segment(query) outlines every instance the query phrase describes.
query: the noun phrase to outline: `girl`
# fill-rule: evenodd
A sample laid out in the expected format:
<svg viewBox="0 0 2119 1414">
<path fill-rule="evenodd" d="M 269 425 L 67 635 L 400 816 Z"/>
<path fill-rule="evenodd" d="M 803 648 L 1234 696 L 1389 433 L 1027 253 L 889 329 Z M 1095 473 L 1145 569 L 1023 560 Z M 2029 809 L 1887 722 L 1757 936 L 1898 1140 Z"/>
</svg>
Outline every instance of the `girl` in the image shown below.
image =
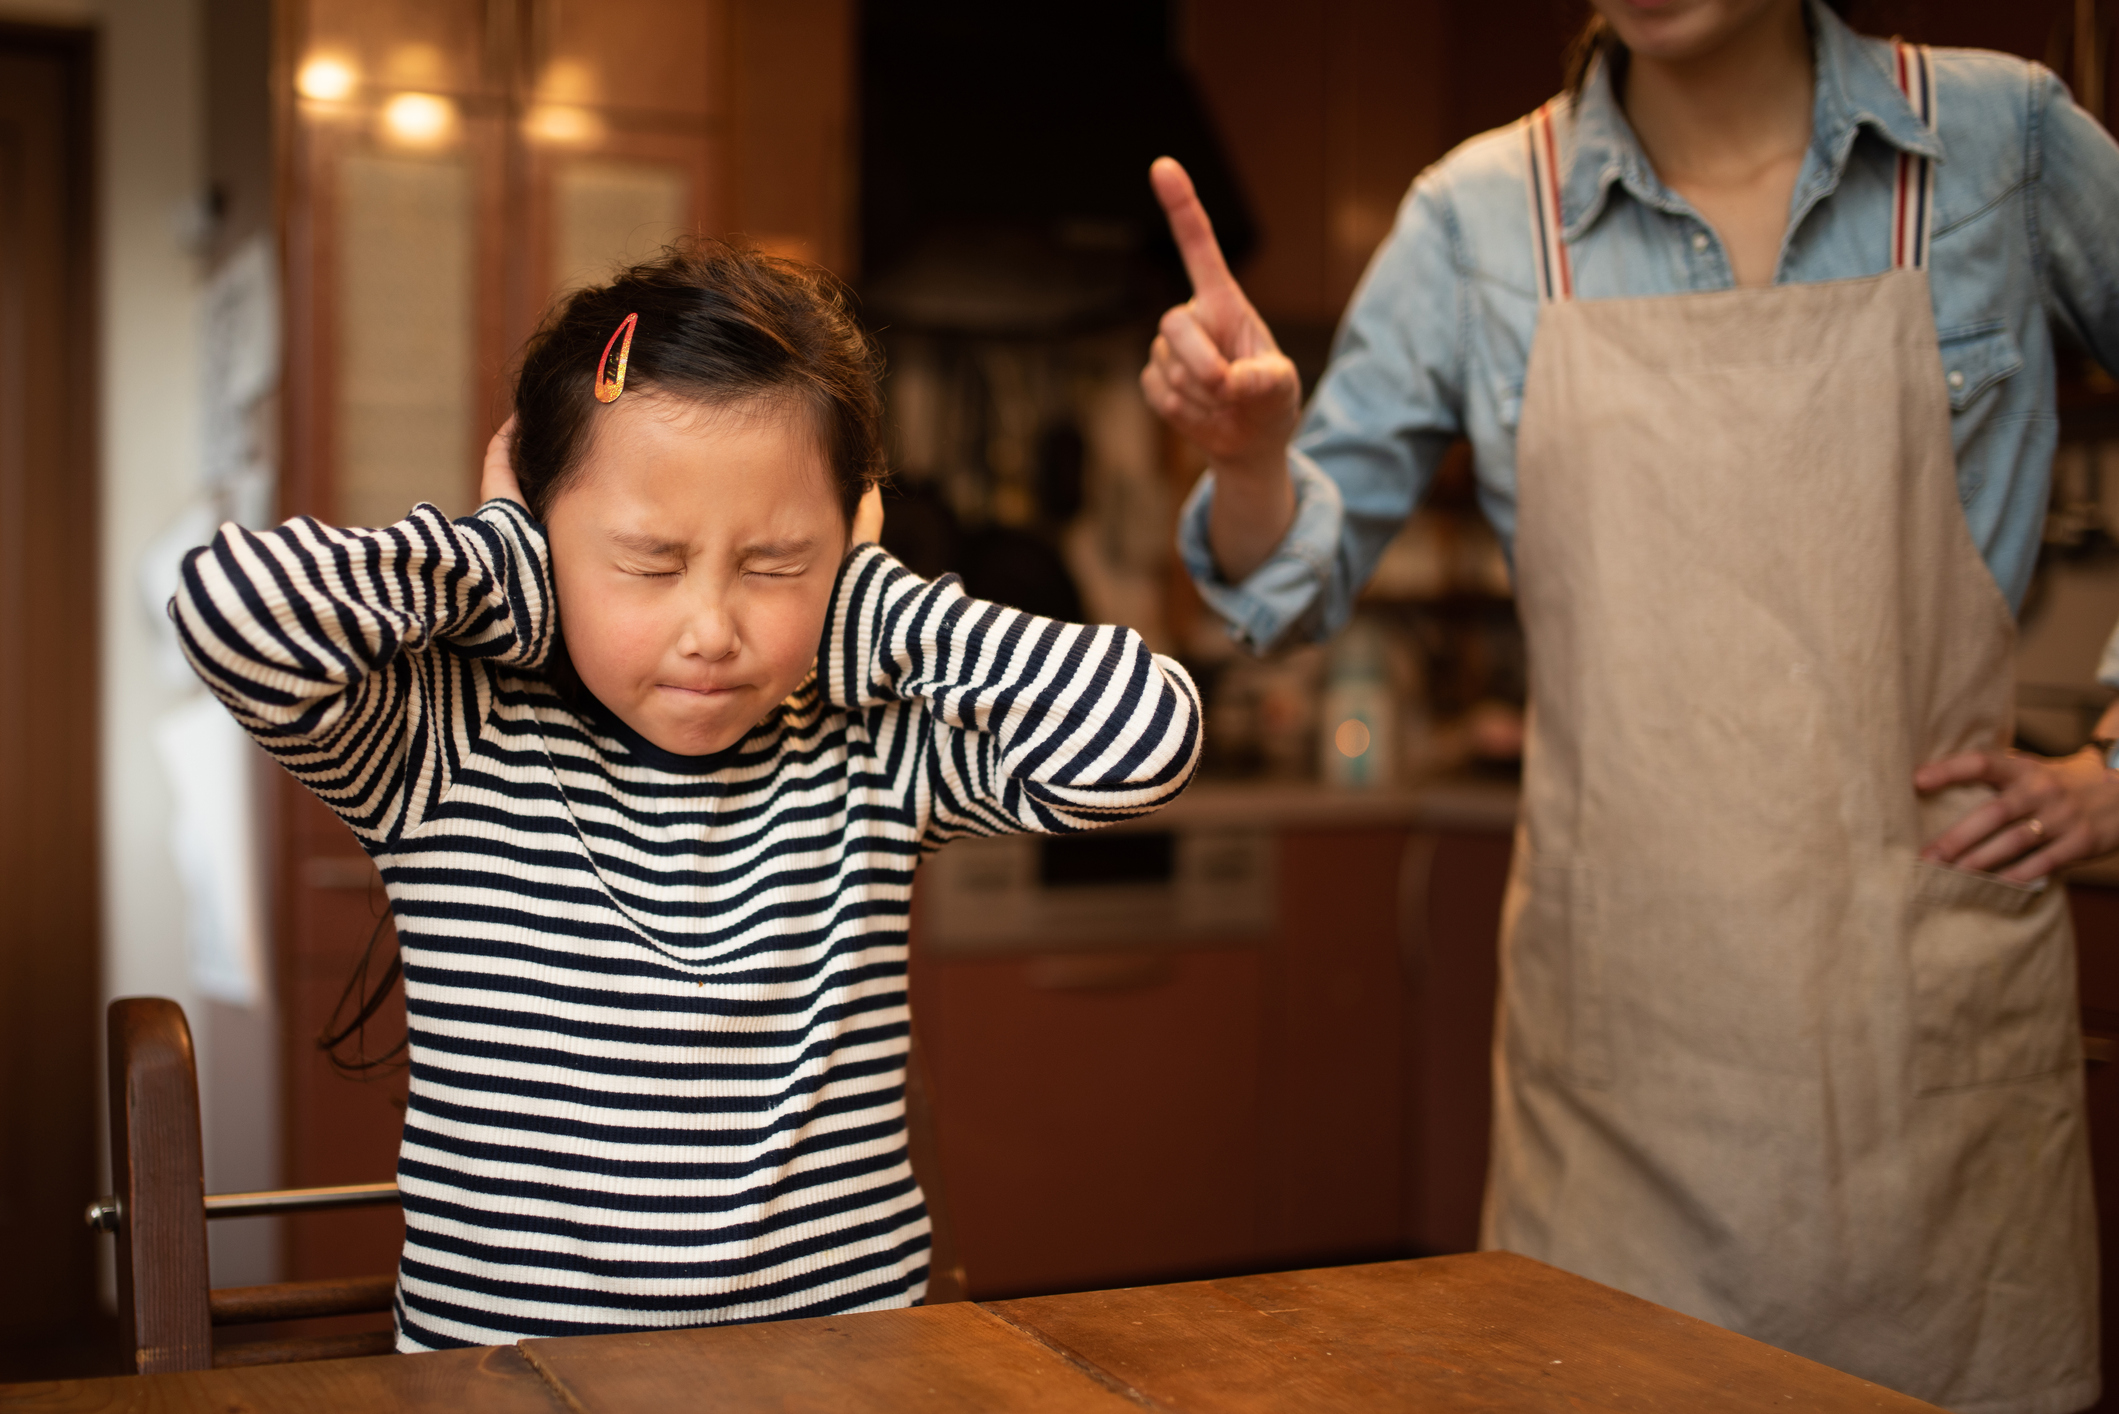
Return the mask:
<svg viewBox="0 0 2119 1414">
<path fill-rule="evenodd" d="M 2057 1414 L 2097 1398 L 2096 1276 L 2072 947 L 2062 890 L 2039 883 L 2057 865 L 2119 844 L 2119 790 L 2097 751 L 2058 763 L 2009 756 L 2012 622 L 2037 550 L 2056 426 L 2053 333 L 2071 334 L 2119 368 L 2119 149 L 2043 69 L 2002 56 L 1861 39 L 1819 0 L 1599 0 L 1572 90 L 1510 129 L 1474 139 L 1420 177 L 1367 273 L 1301 430 L 1294 372 L 1223 266 L 1195 196 L 1174 163 L 1153 174 L 1194 277 L 1195 299 L 1166 316 L 1143 379 L 1155 407 L 1211 451 L 1214 471 L 1184 516 L 1185 553 L 1203 592 L 1255 646 L 1338 624 L 1455 436 L 1472 439 L 1484 509 L 1511 546 L 1533 673 L 1523 812 L 1504 930 L 1494 1129 L 1483 1238 L 1953 1408 Z"/>
<path fill-rule="evenodd" d="M 1080 831 L 1154 810 L 1184 789 L 1199 755 L 1199 704 L 1186 674 L 1127 630 L 1042 621 L 913 576 L 876 545 L 882 463 L 876 353 L 828 275 L 715 242 L 697 242 L 570 297 L 527 350 L 511 423 L 489 449 L 483 507 L 455 523 L 424 504 L 387 529 L 333 529 L 303 518 L 260 536 L 231 525 L 188 559 L 172 610 L 195 668 L 259 742 L 346 820 L 382 870 L 405 958 L 412 1091 L 398 1170 L 407 1226 L 397 1309 L 400 1350 L 906 1306 L 923 1296 L 929 1222 L 908 1163 L 903 1106 L 908 898 L 919 857 L 961 834 Z"/>
</svg>

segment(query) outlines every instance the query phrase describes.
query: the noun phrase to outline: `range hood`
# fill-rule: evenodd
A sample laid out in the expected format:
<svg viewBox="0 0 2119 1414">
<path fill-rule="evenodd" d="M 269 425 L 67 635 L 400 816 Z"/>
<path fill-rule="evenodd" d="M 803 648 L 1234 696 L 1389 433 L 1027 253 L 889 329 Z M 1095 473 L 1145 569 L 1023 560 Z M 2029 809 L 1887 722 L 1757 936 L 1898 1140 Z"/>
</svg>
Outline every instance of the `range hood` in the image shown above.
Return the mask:
<svg viewBox="0 0 2119 1414">
<path fill-rule="evenodd" d="M 1253 221 L 1191 76 L 1173 56 L 1168 5 L 1153 0 L 1092 0 L 1060 7 L 971 4 L 956 0 L 869 0 L 863 17 L 863 294 L 869 319 L 898 328 L 996 335 L 1047 335 L 1150 317 L 1187 292 L 1182 269 L 1147 182 L 1147 166 L 1157 155 L 1173 155 L 1188 166 L 1233 263 L 1253 244 Z"/>
</svg>

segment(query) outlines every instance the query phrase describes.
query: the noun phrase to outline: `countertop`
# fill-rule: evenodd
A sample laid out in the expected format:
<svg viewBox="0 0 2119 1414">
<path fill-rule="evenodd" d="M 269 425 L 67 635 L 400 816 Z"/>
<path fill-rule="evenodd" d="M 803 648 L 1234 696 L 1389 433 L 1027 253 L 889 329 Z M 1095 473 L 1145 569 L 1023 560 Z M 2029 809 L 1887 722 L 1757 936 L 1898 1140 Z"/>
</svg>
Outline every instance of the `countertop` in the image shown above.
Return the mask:
<svg viewBox="0 0 2119 1414">
<path fill-rule="evenodd" d="M 1158 813 L 1112 828 L 1135 830 L 1204 830 L 1234 828 L 1322 829 L 1370 826 L 1401 826 L 1429 830 L 1510 833 L 1515 827 L 1519 790 L 1513 782 L 1449 776 L 1415 786 L 1356 790 L 1333 789 L 1309 782 L 1255 782 L 1199 781 Z"/>
</svg>

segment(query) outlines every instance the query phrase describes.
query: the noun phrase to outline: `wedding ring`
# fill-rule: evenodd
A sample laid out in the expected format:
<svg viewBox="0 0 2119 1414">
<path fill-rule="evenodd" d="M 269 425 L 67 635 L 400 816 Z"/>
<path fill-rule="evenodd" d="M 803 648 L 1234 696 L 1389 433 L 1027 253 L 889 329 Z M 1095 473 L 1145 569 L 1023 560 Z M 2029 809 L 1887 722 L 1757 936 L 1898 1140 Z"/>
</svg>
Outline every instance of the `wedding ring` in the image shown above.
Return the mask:
<svg viewBox="0 0 2119 1414">
<path fill-rule="evenodd" d="M 2032 817 L 2025 820 L 2025 826 L 2034 838 L 2042 838 L 2045 832 L 2045 826 L 2039 819 Z"/>
</svg>

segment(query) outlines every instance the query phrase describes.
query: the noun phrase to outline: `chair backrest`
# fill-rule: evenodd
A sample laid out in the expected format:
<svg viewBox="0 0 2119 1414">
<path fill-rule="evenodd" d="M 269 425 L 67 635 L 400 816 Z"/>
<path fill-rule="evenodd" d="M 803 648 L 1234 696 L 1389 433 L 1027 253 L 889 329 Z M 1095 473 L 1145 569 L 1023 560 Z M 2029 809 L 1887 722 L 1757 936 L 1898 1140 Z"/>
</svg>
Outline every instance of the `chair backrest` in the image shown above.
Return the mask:
<svg viewBox="0 0 2119 1414">
<path fill-rule="evenodd" d="M 90 1223 L 116 1231 L 118 1303 L 124 1352 L 136 1372 L 145 1374 L 380 1353 L 395 1343 L 387 1331 L 214 1345 L 215 1326 L 382 1312 L 391 1308 L 395 1278 L 380 1277 L 210 1290 L 207 1234 L 208 1216 L 303 1211 L 396 1201 L 394 1184 L 213 1196 L 205 1194 L 199 1103 L 192 1038 L 182 1008 L 169 998 L 141 997 L 114 1000 L 107 1011 L 113 1196 L 91 1207 Z"/>
<path fill-rule="evenodd" d="M 117 1294 L 123 1346 L 138 1373 L 210 1369 L 212 1346 L 200 1115 L 192 1039 L 181 1007 L 166 998 L 121 998 L 109 1004 L 108 1029 L 112 1177 L 117 1209 Z"/>
</svg>

